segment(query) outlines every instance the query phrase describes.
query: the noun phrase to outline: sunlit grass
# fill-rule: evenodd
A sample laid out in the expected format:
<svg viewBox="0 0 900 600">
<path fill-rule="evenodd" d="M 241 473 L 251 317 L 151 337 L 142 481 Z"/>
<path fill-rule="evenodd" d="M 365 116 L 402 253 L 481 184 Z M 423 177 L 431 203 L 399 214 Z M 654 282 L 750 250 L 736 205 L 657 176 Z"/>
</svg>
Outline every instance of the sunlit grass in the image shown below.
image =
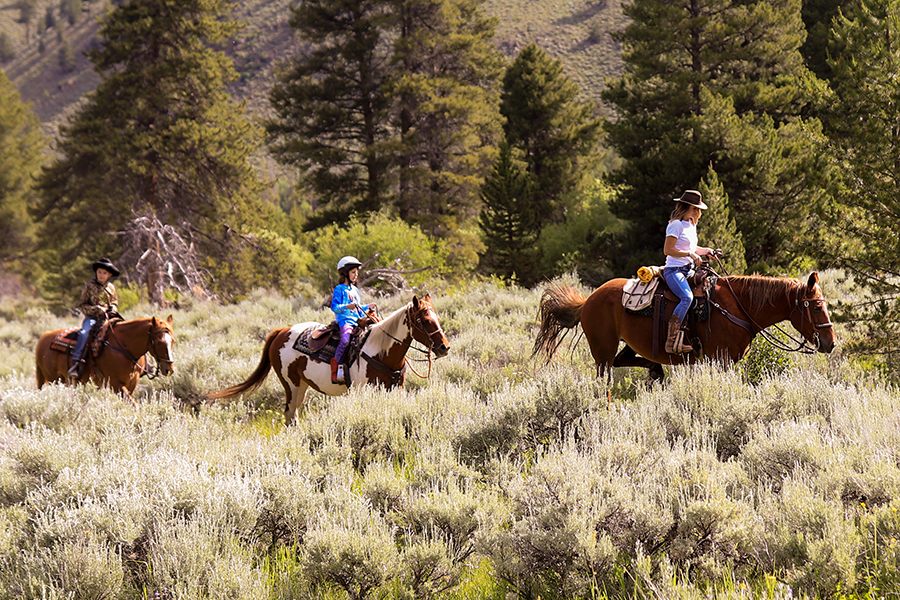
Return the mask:
<svg viewBox="0 0 900 600">
<path fill-rule="evenodd" d="M 900 529 L 900 413 L 898 393 L 841 355 L 775 355 L 788 368 L 758 371 L 751 382 L 740 368 L 727 371 L 710 364 L 669 370 L 666 384 L 651 384 L 641 369 L 619 369 L 609 390 L 596 376 L 583 339 L 548 364 L 530 358 L 540 291 L 476 284 L 434 294 L 434 304 L 453 347 L 449 356 L 435 362 L 429 380 L 414 377 L 403 391 L 356 388 L 336 399 L 313 392 L 297 426 L 282 425 L 282 390 L 274 377 L 247 398 L 219 406 L 196 402 L 204 391 L 241 381 L 256 366 L 267 331 L 301 321 L 329 319 L 328 310 L 260 292 L 236 307 L 197 302 L 175 311 L 176 371 L 172 377 L 141 381 L 137 408 L 105 390 L 51 386 L 35 389 L 32 348 L 42 330 L 71 324 L 45 311 L 0 310 L 0 342 L 8 348 L 0 383 L 0 598 L 91 597 L 124 598 L 442 598 L 709 598 L 874 596 L 896 588 Z M 399 296 L 380 302 L 386 310 L 409 301 Z M 136 306 L 129 316 L 154 314 L 152 307 Z"/>
</svg>

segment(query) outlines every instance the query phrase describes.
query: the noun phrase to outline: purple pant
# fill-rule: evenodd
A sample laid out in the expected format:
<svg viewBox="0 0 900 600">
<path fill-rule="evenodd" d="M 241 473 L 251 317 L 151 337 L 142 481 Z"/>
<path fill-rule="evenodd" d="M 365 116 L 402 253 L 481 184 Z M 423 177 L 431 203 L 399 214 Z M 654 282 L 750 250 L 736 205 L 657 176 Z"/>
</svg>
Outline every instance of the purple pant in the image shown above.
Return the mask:
<svg viewBox="0 0 900 600">
<path fill-rule="evenodd" d="M 345 324 L 340 327 L 340 340 L 335 352 L 334 358 L 340 363 L 349 343 L 350 336 L 354 327 L 352 324 Z"/>
</svg>

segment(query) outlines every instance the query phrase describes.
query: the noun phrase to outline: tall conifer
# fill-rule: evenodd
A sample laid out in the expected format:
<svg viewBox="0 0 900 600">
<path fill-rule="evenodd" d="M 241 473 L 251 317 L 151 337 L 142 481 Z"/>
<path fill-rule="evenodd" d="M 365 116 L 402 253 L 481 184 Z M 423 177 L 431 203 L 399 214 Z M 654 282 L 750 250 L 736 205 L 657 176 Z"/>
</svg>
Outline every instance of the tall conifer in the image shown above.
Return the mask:
<svg viewBox="0 0 900 600">
<path fill-rule="evenodd" d="M 612 174 L 611 181 L 622 186 L 623 194 L 613 207 L 617 215 L 632 222 L 628 236 L 621 242 L 622 271 L 659 254 L 672 196 L 697 186 L 711 163 L 730 199 L 734 218 L 744 237 L 748 263 L 785 266 L 809 251 L 811 243 L 801 235 L 814 226 L 813 212 L 827 199 L 828 162 L 815 151 L 819 124 L 804 117 L 814 78 L 804 65 L 799 50 L 805 34 L 800 15 L 800 0 L 751 0 L 743 3 L 730 0 L 634 0 L 623 8 L 633 21 L 618 38 L 623 44 L 626 73 L 609 84 L 603 96 L 616 110 L 617 118 L 607 124 L 609 145 L 623 158 L 623 166 Z"/>
<path fill-rule="evenodd" d="M 44 138 L 40 131 L 40 123 L 28 104 L 24 103 L 14 85 L 4 73 L 0 70 L 0 267 L 20 271 L 29 266 L 34 233 L 32 220 L 27 212 L 27 206 L 34 201 L 33 177 L 39 172 L 43 160 Z"/>
<path fill-rule="evenodd" d="M 595 107 L 578 99 L 578 87 L 563 72 L 561 61 L 553 59 L 534 43 L 523 48 L 504 76 L 501 113 L 506 119 L 504 127 L 506 138 L 511 145 L 523 151 L 523 159 L 535 181 L 534 200 L 539 218 L 539 225 L 562 222 L 565 217 L 560 200 L 577 187 L 583 174 L 597 155 L 598 144 L 601 133 L 602 121 L 593 115 Z"/>
<path fill-rule="evenodd" d="M 261 186 L 248 161 L 258 144 L 259 134 L 244 115 L 244 107 L 232 101 L 224 86 L 236 77 L 231 60 L 212 47 L 235 33 L 240 25 L 226 18 L 224 0 L 131 0 L 109 13 L 100 33 L 101 43 L 88 54 L 102 80 L 86 102 L 61 130 L 57 158 L 41 177 L 42 198 L 31 213 L 40 222 L 39 237 L 49 253 L 45 260 L 60 266 L 55 288 L 77 293 L 89 262 L 104 254 L 114 259 L 122 253 L 120 234 L 129 221 L 144 215 L 175 226 L 208 257 L 206 264 L 225 286 L 239 279 L 238 270 L 250 268 L 254 259 L 239 248 L 247 241 L 263 256 L 271 253 L 253 227 L 277 227 L 274 221 L 268 223 L 258 197 Z"/>
<path fill-rule="evenodd" d="M 391 160 L 384 146 L 389 137 L 389 99 L 383 90 L 389 69 L 389 42 L 385 41 L 392 19 L 389 0 L 351 0 L 344 2 L 329 0 L 304 0 L 294 7 L 290 24 L 302 40 L 311 44 L 307 51 L 291 59 L 279 76 L 269 98 L 277 114 L 267 125 L 272 150 L 281 163 L 295 165 L 318 200 L 318 210 L 305 224 L 311 229 L 333 221 L 346 221 L 353 213 L 378 212 L 390 199 Z"/>
<path fill-rule="evenodd" d="M 900 370 L 900 272 L 900 238 L 897 233 L 900 220 L 900 104 L 900 83 L 896 80 L 900 67 L 900 0 L 861 0 L 834 21 L 835 40 L 844 50 L 840 58 L 830 60 L 834 97 L 825 120 L 832 153 L 839 159 L 846 186 L 839 215 L 834 225 L 841 244 L 823 248 L 823 252 L 839 264 L 873 295 L 850 312 L 851 319 L 864 331 L 849 348 L 865 353 L 881 355 L 887 367 L 886 371 L 895 381 Z"/>
<path fill-rule="evenodd" d="M 534 281 L 538 252 L 536 244 L 540 230 L 537 207 L 533 199 L 534 188 L 532 178 L 521 161 L 514 159 L 513 150 L 504 140 L 500 145 L 499 155 L 491 173 L 485 180 L 481 190 L 482 207 L 479 221 L 486 249 L 481 256 L 481 269 L 504 278 L 515 277 L 522 285 L 531 285 Z"/>
</svg>

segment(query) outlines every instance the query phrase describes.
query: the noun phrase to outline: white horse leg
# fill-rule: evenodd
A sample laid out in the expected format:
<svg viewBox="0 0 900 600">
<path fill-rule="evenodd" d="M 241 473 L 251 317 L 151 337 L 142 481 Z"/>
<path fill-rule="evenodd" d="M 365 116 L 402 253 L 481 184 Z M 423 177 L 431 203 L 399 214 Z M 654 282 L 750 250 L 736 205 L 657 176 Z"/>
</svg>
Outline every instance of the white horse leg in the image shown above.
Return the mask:
<svg viewBox="0 0 900 600">
<path fill-rule="evenodd" d="M 285 419 L 285 425 L 292 425 L 296 420 L 298 409 L 304 405 L 308 385 L 306 381 L 302 380 L 298 386 L 293 385 L 288 381 L 283 381 L 286 394 Z"/>
</svg>

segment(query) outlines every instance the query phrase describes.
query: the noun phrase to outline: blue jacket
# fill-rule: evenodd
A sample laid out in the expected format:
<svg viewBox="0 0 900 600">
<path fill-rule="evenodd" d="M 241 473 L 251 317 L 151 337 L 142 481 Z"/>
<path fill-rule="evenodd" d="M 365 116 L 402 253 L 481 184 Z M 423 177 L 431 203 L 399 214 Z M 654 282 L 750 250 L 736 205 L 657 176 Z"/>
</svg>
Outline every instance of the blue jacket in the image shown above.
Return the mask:
<svg viewBox="0 0 900 600">
<path fill-rule="evenodd" d="M 359 290 L 356 286 L 344 284 L 338 284 L 334 290 L 331 305 L 331 309 L 335 313 L 337 322 L 341 326 L 348 324 L 356 325 L 358 320 L 369 308 L 368 304 L 365 305 L 361 304 L 361 298 Z M 348 304 L 356 303 L 358 308 L 354 310 L 347 308 Z"/>
</svg>

